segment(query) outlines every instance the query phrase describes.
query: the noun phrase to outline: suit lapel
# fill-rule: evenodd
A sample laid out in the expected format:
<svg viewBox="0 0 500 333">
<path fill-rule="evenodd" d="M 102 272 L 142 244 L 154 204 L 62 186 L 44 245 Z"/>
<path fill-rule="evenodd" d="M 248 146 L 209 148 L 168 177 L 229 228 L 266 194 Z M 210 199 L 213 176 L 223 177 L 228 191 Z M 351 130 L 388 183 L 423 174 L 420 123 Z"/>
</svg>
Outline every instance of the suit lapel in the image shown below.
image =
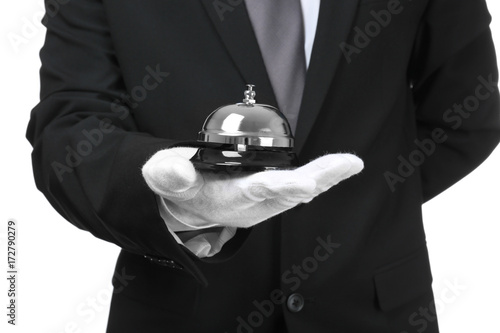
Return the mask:
<svg viewBox="0 0 500 333">
<path fill-rule="evenodd" d="M 200 0 L 204 6 L 206 11 L 222 40 L 226 48 L 239 71 L 245 83 L 255 84 L 257 93 L 256 99 L 258 103 L 277 105 L 276 100 L 260 51 L 246 8 L 244 1 Z"/>
<path fill-rule="evenodd" d="M 300 153 L 317 117 L 332 83 L 335 72 L 342 57 L 342 52 L 339 46 L 341 42 L 346 41 L 349 35 L 358 5 L 359 0 L 322 0 L 320 10 L 314 45 L 307 74 L 305 88 L 301 106 L 295 138 L 295 146 L 297 153 Z"/>
</svg>

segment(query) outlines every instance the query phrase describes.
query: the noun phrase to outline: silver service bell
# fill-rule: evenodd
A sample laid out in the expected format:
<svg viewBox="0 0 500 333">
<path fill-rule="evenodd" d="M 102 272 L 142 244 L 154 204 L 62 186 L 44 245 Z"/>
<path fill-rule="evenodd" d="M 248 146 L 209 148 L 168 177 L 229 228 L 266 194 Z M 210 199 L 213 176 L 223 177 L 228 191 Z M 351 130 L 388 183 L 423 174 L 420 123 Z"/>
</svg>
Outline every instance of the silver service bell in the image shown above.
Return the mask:
<svg viewBox="0 0 500 333">
<path fill-rule="evenodd" d="M 243 102 L 220 107 L 211 113 L 206 119 L 198 136 L 198 141 L 187 145 L 200 148 L 191 161 L 197 169 L 214 170 L 223 170 L 229 167 L 236 167 L 244 171 L 257 171 L 281 169 L 289 169 L 297 166 L 297 158 L 293 150 L 294 140 L 289 123 L 283 114 L 275 107 L 262 104 L 256 104 L 254 85 L 248 84 L 244 96 Z"/>
</svg>

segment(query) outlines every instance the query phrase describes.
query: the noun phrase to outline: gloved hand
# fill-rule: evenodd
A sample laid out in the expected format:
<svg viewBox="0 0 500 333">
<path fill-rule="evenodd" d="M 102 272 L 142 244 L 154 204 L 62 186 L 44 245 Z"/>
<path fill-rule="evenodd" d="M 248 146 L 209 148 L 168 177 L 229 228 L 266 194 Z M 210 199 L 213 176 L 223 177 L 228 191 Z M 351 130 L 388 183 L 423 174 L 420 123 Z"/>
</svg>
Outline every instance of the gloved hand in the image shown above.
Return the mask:
<svg viewBox="0 0 500 333">
<path fill-rule="evenodd" d="M 253 173 L 245 172 L 234 174 L 229 173 L 197 171 L 189 160 L 196 152 L 196 148 L 177 147 L 160 151 L 151 157 L 143 167 L 142 172 L 149 187 L 157 194 L 164 198 L 167 206 L 173 216 L 184 223 L 196 227 L 213 225 L 239 227 L 247 228 L 264 221 L 301 203 L 306 203 L 346 178 L 358 173 L 363 169 L 363 161 L 352 154 L 333 154 L 322 156 L 295 170 L 267 171 Z"/>
</svg>

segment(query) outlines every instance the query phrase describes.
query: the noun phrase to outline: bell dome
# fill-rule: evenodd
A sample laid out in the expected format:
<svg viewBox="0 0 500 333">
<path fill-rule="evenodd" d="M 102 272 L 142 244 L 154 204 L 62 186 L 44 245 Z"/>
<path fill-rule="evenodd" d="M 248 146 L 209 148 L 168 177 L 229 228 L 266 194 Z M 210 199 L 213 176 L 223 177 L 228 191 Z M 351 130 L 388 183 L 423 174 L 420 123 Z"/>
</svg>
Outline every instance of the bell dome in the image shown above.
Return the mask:
<svg viewBox="0 0 500 333">
<path fill-rule="evenodd" d="M 284 115 L 276 108 L 272 106 L 261 104 L 256 104 L 255 98 L 256 94 L 254 86 L 249 84 L 244 94 L 244 98 L 242 103 L 227 105 L 220 107 L 211 113 L 207 118 L 201 130 L 198 135 L 198 141 L 204 142 L 275 148 L 293 148 L 294 141 L 290 126 Z"/>
</svg>

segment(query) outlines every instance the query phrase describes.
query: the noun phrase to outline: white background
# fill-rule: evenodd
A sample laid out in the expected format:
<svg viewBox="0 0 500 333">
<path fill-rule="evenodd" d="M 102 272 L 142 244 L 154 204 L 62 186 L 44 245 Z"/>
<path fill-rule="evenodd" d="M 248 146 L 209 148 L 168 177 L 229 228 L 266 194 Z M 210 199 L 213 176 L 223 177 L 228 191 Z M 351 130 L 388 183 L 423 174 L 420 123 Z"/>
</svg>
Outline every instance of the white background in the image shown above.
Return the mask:
<svg viewBox="0 0 500 333">
<path fill-rule="evenodd" d="M 2 157 L 0 177 L 0 266 L 4 273 L 0 273 L 0 332 L 54 333 L 71 332 L 104 332 L 109 309 L 110 283 L 116 257 L 119 251 L 117 246 L 98 240 L 88 233 L 79 230 L 61 218 L 50 206 L 41 193 L 36 190 L 32 175 L 30 155 L 31 147 L 24 137 L 30 111 L 38 101 L 39 81 L 38 77 L 39 63 L 38 53 L 43 41 L 44 30 L 39 24 L 42 15 L 41 0 L 9 1 L 0 13 L 1 31 L 1 91 L 0 153 Z M 464 180 L 424 206 L 424 215 L 434 279 L 433 286 L 439 309 L 441 331 L 445 333 L 476 332 L 500 332 L 499 316 L 500 312 L 500 174 L 500 152 L 498 148 L 488 160 Z M 6 242 L 6 222 L 11 218 L 17 219 L 19 230 L 18 326 L 7 325 Z M 500 3 L 496 0 L 488 0 L 493 18 L 492 28 L 496 44 L 500 45 Z M 14 48 L 7 37 L 9 33 L 26 37 L 25 43 Z M 29 35 L 23 32 L 23 26 L 34 24 Z M 457 291 L 448 285 L 458 283 L 464 288 Z"/>
</svg>

